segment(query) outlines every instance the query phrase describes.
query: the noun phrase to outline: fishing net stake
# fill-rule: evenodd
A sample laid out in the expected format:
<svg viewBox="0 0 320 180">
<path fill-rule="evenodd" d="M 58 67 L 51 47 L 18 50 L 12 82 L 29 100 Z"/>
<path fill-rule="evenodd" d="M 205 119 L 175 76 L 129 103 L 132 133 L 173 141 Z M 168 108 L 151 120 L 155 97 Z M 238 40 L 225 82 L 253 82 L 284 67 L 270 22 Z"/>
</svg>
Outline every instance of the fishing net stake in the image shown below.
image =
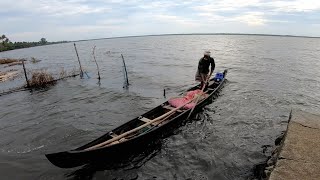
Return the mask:
<svg viewBox="0 0 320 180">
<path fill-rule="evenodd" d="M 27 75 L 25 67 L 24 60 L 20 61 L 22 62 L 24 72 L 27 85 L 27 87 L 30 87 Z"/>
<path fill-rule="evenodd" d="M 127 72 L 125 61 L 123 56 L 121 53 L 121 56 L 123 61 L 124 75 L 124 80 L 125 80 L 123 88 L 125 88 L 126 86 L 126 89 L 129 85 L 128 77 Z"/>
<path fill-rule="evenodd" d="M 80 76 L 82 79 L 83 75 L 83 72 L 81 64 L 78 53 L 75 42 L 74 45 L 76 53 L 78 60 L 80 68 Z"/>
<path fill-rule="evenodd" d="M 93 47 L 93 52 L 92 52 L 94 60 L 96 64 L 98 73 L 98 79 L 100 82 L 101 77 L 100 79 L 100 73 L 98 64 L 96 60 L 95 53 L 95 48 L 96 46 Z"/>
</svg>

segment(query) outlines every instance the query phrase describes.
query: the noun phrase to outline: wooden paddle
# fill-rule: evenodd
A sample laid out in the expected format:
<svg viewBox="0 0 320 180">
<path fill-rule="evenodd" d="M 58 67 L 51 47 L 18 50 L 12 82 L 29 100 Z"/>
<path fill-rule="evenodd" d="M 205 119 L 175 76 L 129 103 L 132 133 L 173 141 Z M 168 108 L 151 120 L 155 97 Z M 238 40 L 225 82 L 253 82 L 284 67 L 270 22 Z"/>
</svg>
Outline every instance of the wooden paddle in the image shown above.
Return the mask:
<svg viewBox="0 0 320 180">
<path fill-rule="evenodd" d="M 194 98 L 190 100 L 182 105 L 173 109 L 170 111 L 154 119 L 140 126 L 128 131 L 113 138 L 101 143 L 85 149 L 86 150 L 90 150 L 107 145 L 108 144 L 118 140 L 126 136 L 143 128 L 149 125 L 166 117 L 170 115 L 174 112 L 180 109 L 189 103 L 193 101 L 193 100 L 197 98 L 195 96 Z M 203 89 L 202 90 L 203 92 Z"/>
<path fill-rule="evenodd" d="M 191 115 L 199 100 L 203 93 L 204 89 L 206 86 L 206 85 L 212 74 L 213 73 L 210 73 L 209 77 L 208 77 L 204 83 L 204 84 L 199 94 L 201 95 L 197 96 L 197 99 L 196 99 L 194 107 L 193 107 L 188 116 L 187 118 L 188 120 Z"/>
</svg>

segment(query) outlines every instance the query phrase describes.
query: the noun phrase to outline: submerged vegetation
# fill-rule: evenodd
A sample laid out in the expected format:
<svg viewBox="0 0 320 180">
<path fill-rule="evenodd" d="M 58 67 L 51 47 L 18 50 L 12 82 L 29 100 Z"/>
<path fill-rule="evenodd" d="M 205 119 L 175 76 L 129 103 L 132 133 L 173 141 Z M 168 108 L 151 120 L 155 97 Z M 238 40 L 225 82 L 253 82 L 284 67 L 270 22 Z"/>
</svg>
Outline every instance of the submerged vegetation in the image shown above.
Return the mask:
<svg viewBox="0 0 320 180">
<path fill-rule="evenodd" d="M 37 88 L 38 87 L 44 87 L 48 85 L 52 85 L 56 82 L 51 74 L 44 70 L 39 70 L 41 71 L 36 71 L 32 72 L 32 77 L 30 81 L 29 82 L 30 86 L 33 87 Z"/>
<path fill-rule="evenodd" d="M 62 79 L 67 76 L 67 71 L 63 69 L 65 68 L 62 67 L 59 74 L 59 78 Z"/>
<path fill-rule="evenodd" d="M 47 38 L 41 38 L 40 41 L 36 42 L 11 42 L 7 36 L 3 35 L 1 36 L 0 37 L 0 52 L 5 51 L 17 49 L 32 47 L 36 46 L 47 45 L 51 44 L 64 43 L 69 42 L 67 41 L 49 42 L 45 39 Z"/>
<path fill-rule="evenodd" d="M 33 57 L 32 56 L 30 62 L 34 64 L 40 62 L 42 60 L 37 59 Z"/>
</svg>

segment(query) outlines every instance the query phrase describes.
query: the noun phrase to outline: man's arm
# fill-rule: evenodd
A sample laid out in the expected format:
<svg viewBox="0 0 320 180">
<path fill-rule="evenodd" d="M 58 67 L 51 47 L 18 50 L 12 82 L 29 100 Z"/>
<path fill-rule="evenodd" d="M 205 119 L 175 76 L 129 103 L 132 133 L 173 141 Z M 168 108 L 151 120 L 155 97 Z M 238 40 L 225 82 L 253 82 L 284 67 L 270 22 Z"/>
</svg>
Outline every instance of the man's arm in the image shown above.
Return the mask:
<svg viewBox="0 0 320 180">
<path fill-rule="evenodd" d="M 209 76 L 210 78 L 215 68 L 215 63 L 213 57 L 211 60 L 211 70 Z"/>
</svg>

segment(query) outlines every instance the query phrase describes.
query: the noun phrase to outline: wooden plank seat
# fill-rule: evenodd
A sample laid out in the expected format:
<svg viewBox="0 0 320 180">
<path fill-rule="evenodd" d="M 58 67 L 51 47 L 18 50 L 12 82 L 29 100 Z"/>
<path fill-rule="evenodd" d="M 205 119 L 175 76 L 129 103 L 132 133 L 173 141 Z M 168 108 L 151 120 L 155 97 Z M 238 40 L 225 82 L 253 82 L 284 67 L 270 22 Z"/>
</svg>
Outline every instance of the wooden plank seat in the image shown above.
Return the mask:
<svg viewBox="0 0 320 180">
<path fill-rule="evenodd" d="M 139 117 L 139 121 L 140 120 L 146 123 L 147 123 L 151 121 L 152 120 L 144 117 Z M 159 123 L 155 122 L 151 124 L 151 125 L 155 126 Z"/>
<path fill-rule="evenodd" d="M 112 132 L 110 132 L 109 135 L 113 138 L 117 137 L 118 135 Z"/>
<path fill-rule="evenodd" d="M 165 105 L 167 106 L 161 106 L 166 109 L 171 110 L 175 109 L 176 108 L 169 105 Z M 177 112 L 183 112 L 185 110 L 178 109 Z"/>
</svg>

